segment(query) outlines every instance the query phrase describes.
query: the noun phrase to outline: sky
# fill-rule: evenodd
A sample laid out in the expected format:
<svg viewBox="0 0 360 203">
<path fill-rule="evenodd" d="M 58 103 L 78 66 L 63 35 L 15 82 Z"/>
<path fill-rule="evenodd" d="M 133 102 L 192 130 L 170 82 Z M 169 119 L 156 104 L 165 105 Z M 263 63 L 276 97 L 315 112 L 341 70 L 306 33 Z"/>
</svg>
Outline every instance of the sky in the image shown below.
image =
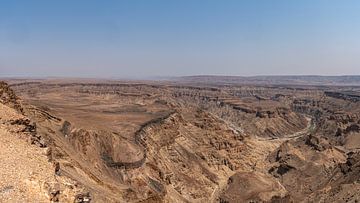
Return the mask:
<svg viewBox="0 0 360 203">
<path fill-rule="evenodd" d="M 243 76 L 262 75 L 343 75 L 360 74 L 360 1 L 356 0 L 185 0 L 63 0 L 56 1 L 41 0 L 0 0 L 0 77 L 88 77 L 111 78 L 140 78 L 164 76 L 205 75 L 239 75 Z"/>
</svg>

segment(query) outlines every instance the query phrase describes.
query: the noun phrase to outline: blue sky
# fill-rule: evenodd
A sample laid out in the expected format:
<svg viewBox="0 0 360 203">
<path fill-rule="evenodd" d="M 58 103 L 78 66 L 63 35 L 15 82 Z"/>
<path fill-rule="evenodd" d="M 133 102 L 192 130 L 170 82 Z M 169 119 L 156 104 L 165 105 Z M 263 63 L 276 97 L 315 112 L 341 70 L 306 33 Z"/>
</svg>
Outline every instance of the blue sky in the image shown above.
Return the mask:
<svg viewBox="0 0 360 203">
<path fill-rule="evenodd" d="M 97 0 L 63 0 L 59 1 L 39 0 L 1 0 L 0 5 L 0 76 L 29 76 L 34 77 L 55 76 L 78 77 L 141 77 L 209 74 L 234 75 L 322 74 L 327 75 L 360 74 L 360 1 L 354 0 L 242 0 L 127 0 Z"/>
</svg>

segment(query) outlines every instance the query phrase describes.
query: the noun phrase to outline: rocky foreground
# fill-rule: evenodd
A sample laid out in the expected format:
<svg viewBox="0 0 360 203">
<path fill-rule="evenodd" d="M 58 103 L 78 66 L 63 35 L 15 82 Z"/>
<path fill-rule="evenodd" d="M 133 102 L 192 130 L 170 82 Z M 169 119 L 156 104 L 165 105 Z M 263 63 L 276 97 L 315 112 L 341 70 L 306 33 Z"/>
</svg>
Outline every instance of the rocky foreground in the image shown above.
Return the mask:
<svg viewBox="0 0 360 203">
<path fill-rule="evenodd" d="M 360 200 L 360 152 L 360 104 L 357 98 L 357 89 L 326 87 L 243 86 L 175 84 L 109 83 L 80 83 L 39 81 L 9 84 L 0 84 L 0 157 L 0 202 L 224 202 L 356 202 Z"/>
<path fill-rule="evenodd" d="M 0 156 L 0 202 L 56 202 L 61 199 L 64 202 L 84 202 L 83 193 L 85 190 L 74 181 L 64 176 L 58 176 L 56 173 L 56 165 L 49 161 L 48 154 L 51 149 L 47 147 L 44 141 L 36 130 L 36 125 L 29 120 L 23 113 L 23 109 L 16 96 L 6 83 L 0 83 L 0 147 L 1 151 Z"/>
</svg>

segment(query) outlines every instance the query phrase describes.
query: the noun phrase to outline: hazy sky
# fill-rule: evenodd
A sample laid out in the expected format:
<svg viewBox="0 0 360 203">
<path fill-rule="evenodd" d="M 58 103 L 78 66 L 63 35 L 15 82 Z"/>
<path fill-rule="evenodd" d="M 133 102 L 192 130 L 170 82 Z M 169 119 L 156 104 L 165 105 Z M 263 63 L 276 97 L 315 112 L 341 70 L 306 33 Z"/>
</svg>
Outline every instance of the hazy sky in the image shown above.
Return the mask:
<svg viewBox="0 0 360 203">
<path fill-rule="evenodd" d="M 96 1 L 88 0 L 1 0 L 0 5 L 0 76 L 32 76 L 121 77 L 173 76 L 203 74 L 241 75 L 294 74 L 318 74 L 327 75 L 360 74 L 360 0 L 354 0 L 198 0 L 100 0 Z"/>
</svg>

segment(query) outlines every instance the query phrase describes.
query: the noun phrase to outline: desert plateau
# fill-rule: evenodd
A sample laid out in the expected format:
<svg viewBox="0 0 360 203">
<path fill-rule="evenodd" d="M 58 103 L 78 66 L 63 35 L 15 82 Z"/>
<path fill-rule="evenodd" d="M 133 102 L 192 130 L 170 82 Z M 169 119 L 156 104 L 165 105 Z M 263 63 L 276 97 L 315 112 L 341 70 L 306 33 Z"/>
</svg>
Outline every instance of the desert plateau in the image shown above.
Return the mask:
<svg viewBox="0 0 360 203">
<path fill-rule="evenodd" d="M 13 158 L 10 165 L 1 168 L 2 174 L 9 174 L 1 177 L 0 200 L 11 198 L 16 201 L 43 201 L 66 202 L 274 202 L 359 202 L 360 181 L 360 88 L 353 86 L 258 85 L 200 83 L 181 79 L 174 81 L 111 81 L 91 80 L 79 82 L 64 79 L 32 80 L 6 80 L 0 88 L 2 160 Z M 22 178 L 14 182 L 16 174 Z M 7 167 L 15 167 L 16 171 L 8 170 Z"/>
</svg>

